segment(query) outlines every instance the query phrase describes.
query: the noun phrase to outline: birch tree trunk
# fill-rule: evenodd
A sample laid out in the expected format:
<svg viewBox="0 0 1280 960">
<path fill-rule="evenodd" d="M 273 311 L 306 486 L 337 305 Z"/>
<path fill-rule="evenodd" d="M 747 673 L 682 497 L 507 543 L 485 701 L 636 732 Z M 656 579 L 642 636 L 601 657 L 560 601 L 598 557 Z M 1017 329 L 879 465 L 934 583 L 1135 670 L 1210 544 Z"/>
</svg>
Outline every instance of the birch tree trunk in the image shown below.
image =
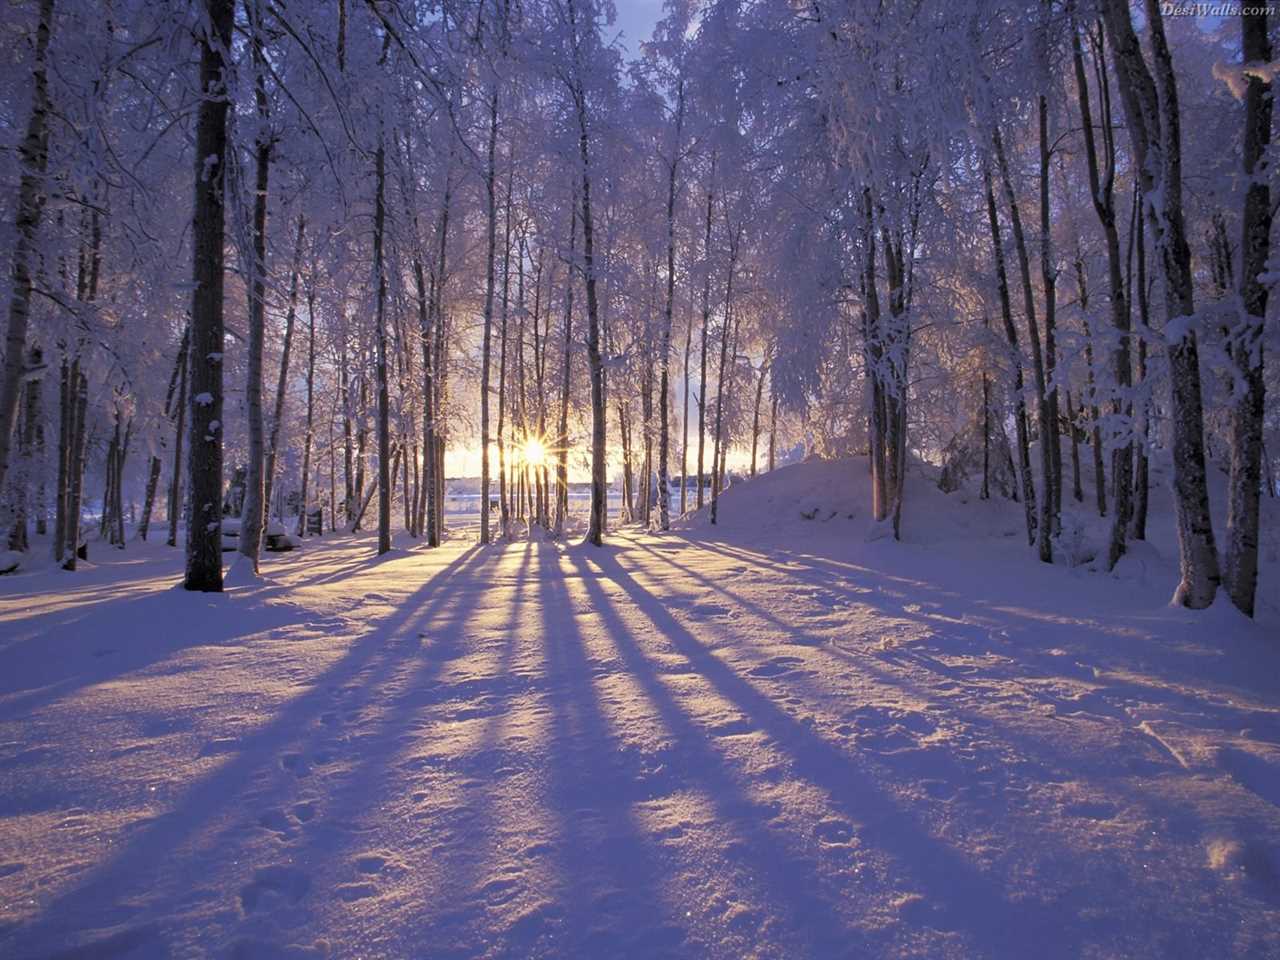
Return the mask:
<svg viewBox="0 0 1280 960">
<path fill-rule="evenodd" d="M 704 243 L 703 283 L 701 309 L 702 318 L 700 360 L 700 374 L 698 398 L 699 417 L 697 467 L 697 486 L 694 509 L 702 509 L 704 502 L 704 458 L 706 423 L 707 377 L 707 357 L 710 321 L 711 234 L 712 228 L 714 193 L 714 171 L 716 159 L 713 153 L 711 168 L 711 178 L 712 186 L 708 188 L 706 209 Z"/>
<path fill-rule="evenodd" d="M 203 93 L 197 118 L 193 245 L 193 281 L 188 403 L 192 434 L 188 458 L 188 527 L 184 589 L 221 592 L 222 403 L 224 196 L 224 178 L 229 100 L 224 82 L 232 67 L 229 61 L 234 0 L 204 0 L 209 30 L 201 38 L 200 88 Z"/>
<path fill-rule="evenodd" d="M 510 284 L 512 185 L 514 173 L 514 162 L 509 164 L 504 216 L 504 221 L 502 298 L 500 316 L 500 342 L 497 439 L 499 462 L 499 498 L 501 534 L 504 540 L 510 538 L 510 512 L 508 498 L 507 455 L 504 435 L 507 386 L 507 358 Z"/>
<path fill-rule="evenodd" d="M 677 107 L 673 151 L 669 167 L 667 209 L 667 287 L 660 349 L 658 394 L 660 407 L 658 471 L 659 527 L 665 531 L 670 529 L 669 449 L 670 445 L 669 406 L 668 402 L 670 354 L 673 318 L 675 270 L 675 206 L 678 168 L 680 159 L 685 105 L 684 82 L 682 77 L 677 86 Z M 684 497 L 682 463 L 682 510 Z"/>
<path fill-rule="evenodd" d="M 1101 428 L 1101 417 L 1098 403 L 1097 370 L 1094 358 L 1092 328 L 1088 316 L 1090 298 L 1086 272 L 1083 258 L 1077 257 L 1076 266 L 1078 296 L 1083 317 L 1084 342 L 1090 415 L 1096 503 L 1099 517 L 1107 516 L 1107 489 Z"/>
<path fill-rule="evenodd" d="M 1221 579 L 1208 499 L 1204 449 L 1203 414 L 1197 336 L 1194 327 L 1194 289 L 1182 205 L 1180 117 L 1175 77 L 1165 35 L 1161 8 L 1157 0 L 1145 0 L 1144 7 L 1153 55 L 1154 80 L 1133 27 L 1127 0 L 1103 0 L 1102 9 L 1134 150 L 1135 165 L 1148 207 L 1146 217 L 1162 261 L 1168 322 L 1165 331 L 1170 365 L 1175 505 L 1180 552 L 1181 577 L 1173 601 L 1197 610 L 1211 605 Z"/>
<path fill-rule="evenodd" d="M 568 415 L 571 380 L 572 321 L 574 300 L 573 263 L 577 231 L 577 199 L 575 195 L 572 206 L 569 244 L 569 268 L 566 273 L 563 353 L 559 425 L 557 443 L 557 498 L 555 524 L 557 535 L 562 535 L 568 511 Z"/>
<path fill-rule="evenodd" d="M 255 159 L 256 168 L 253 222 L 253 248 L 250 264 L 251 270 L 246 362 L 247 374 L 245 400 L 248 423 L 248 444 L 245 483 L 245 495 L 237 544 L 238 552 L 248 560 L 254 573 L 258 572 L 262 534 L 268 511 L 266 498 L 264 416 L 262 400 L 265 327 L 266 243 L 267 205 L 272 142 L 268 128 L 269 108 L 265 84 L 266 69 L 262 47 L 261 16 L 257 0 L 248 0 L 252 35 L 250 44 L 254 66 L 254 92 L 259 128 L 256 136 Z"/>
<path fill-rule="evenodd" d="M 601 324 L 594 259 L 594 223 L 591 204 L 591 175 L 588 122 L 588 110 L 575 2 L 570 0 L 568 8 L 573 45 L 574 75 L 571 87 L 577 121 L 582 187 L 581 206 L 583 241 L 583 270 L 588 322 L 587 349 L 591 389 L 592 421 L 590 517 L 586 541 L 596 546 L 602 546 L 607 523 L 607 434 L 604 366 L 601 353 Z"/>
<path fill-rule="evenodd" d="M 1038 118 L 1040 173 L 1040 258 L 1042 289 L 1044 304 L 1044 352 L 1048 433 L 1041 441 L 1049 444 L 1051 467 L 1049 489 L 1053 534 L 1060 533 L 1063 477 L 1061 441 L 1059 426 L 1059 398 L 1056 377 L 1056 282 L 1057 272 L 1053 262 L 1050 211 L 1049 175 L 1051 152 L 1049 142 L 1047 97 L 1042 93 L 1038 98 Z"/>
<path fill-rule="evenodd" d="M 177 544 L 177 532 L 179 516 L 182 512 L 183 488 L 181 481 L 181 469 L 183 458 L 184 431 L 188 404 L 187 399 L 187 387 L 190 364 L 190 350 L 191 334 L 189 321 L 185 329 L 186 348 L 182 353 L 179 365 L 179 380 L 174 409 L 175 432 L 172 471 L 167 503 L 168 525 L 167 545 L 174 548 Z"/>
<path fill-rule="evenodd" d="M 1051 421 L 1051 410 L 1047 394 L 1046 372 L 1037 317 L 1026 241 L 1001 136 L 997 130 L 993 138 L 996 157 L 1010 214 L 1010 222 L 1022 281 L 1024 304 L 1030 338 L 1036 394 L 1040 447 L 1041 479 L 1042 483 L 1037 530 L 1037 542 L 1040 561 L 1052 563 L 1052 537 L 1056 525 L 1053 513 L 1053 458 L 1050 434 L 1056 427 Z"/>
<path fill-rule="evenodd" d="M 392 482 L 395 471 L 391 461 L 389 394 L 388 381 L 386 308 L 387 286 L 384 263 L 385 203 L 385 145 L 383 133 L 380 128 L 378 145 L 375 155 L 375 180 L 374 263 L 376 295 L 376 367 L 378 471 L 378 556 L 391 550 L 391 512 Z"/>
<path fill-rule="evenodd" d="M 729 263 L 726 284 L 725 305 L 717 386 L 717 401 L 714 432 L 712 483 L 710 522 L 714 525 L 717 521 L 719 495 L 722 485 L 722 449 L 724 426 L 724 407 L 728 391 L 729 369 L 727 365 L 731 358 L 731 346 L 733 327 L 733 289 L 738 249 L 738 237 L 730 230 Z"/>
<path fill-rule="evenodd" d="M 1137 356 L 1138 384 L 1145 384 L 1147 377 L 1147 336 L 1150 320 L 1150 309 L 1147 286 L 1145 241 L 1146 223 L 1141 213 L 1142 201 L 1139 188 L 1135 187 L 1133 224 L 1131 231 L 1134 237 L 1136 277 L 1131 289 L 1136 290 L 1140 335 L 1138 339 Z M 1140 437 L 1136 447 L 1134 502 L 1131 536 L 1135 539 L 1145 539 L 1149 497 L 1149 461 L 1147 452 L 1150 426 L 1150 398 L 1144 395 L 1142 400 Z"/>
<path fill-rule="evenodd" d="M 486 249 L 486 273 L 484 297 L 481 379 L 481 473 L 480 543 L 490 543 L 490 461 L 489 456 L 490 434 L 490 377 L 492 328 L 495 288 L 496 230 L 497 211 L 496 202 L 496 145 L 498 125 L 498 96 L 496 86 L 490 89 L 489 129 L 485 178 L 487 230 Z"/>
<path fill-rule="evenodd" d="M 176 391 L 185 368 L 189 348 L 190 328 L 185 325 L 174 366 L 167 388 L 164 411 L 166 420 L 171 420 L 182 405 L 181 394 Z M 147 537 L 162 465 L 159 455 L 153 455 L 150 462 L 142 515 L 138 529 L 138 538 L 145 541 Z M 160 446 L 164 448 L 163 438 Z"/>
<path fill-rule="evenodd" d="M 282 422 L 284 418 L 287 382 L 296 316 L 300 268 L 305 228 L 305 216 L 299 215 L 293 262 L 290 279 L 285 331 L 282 348 L 281 361 L 275 396 L 275 403 L 264 471 L 264 505 L 271 503 Z M 305 485 L 305 468 L 302 479 Z"/>
<path fill-rule="evenodd" d="M 0 380 L 0 491 L 4 490 L 22 384 L 32 287 L 32 268 L 36 256 L 35 247 L 47 195 L 44 183 L 48 157 L 48 137 L 47 122 L 50 109 L 46 63 L 54 9 L 53 0 L 41 0 L 36 30 L 32 77 L 33 101 L 24 137 L 18 149 L 21 174 L 16 207 L 15 240 L 12 256 L 10 284 L 11 288 L 3 370 Z"/>
<path fill-rule="evenodd" d="M 1265 152 L 1270 145 L 1273 104 L 1271 75 L 1249 75 L 1245 99 L 1244 168 L 1247 185 L 1242 221 L 1240 296 L 1241 311 L 1230 352 L 1244 389 L 1234 399 L 1224 582 L 1233 603 L 1246 615 L 1253 616 L 1258 568 L 1259 509 L 1263 423 L 1265 404 L 1263 341 L 1268 289 L 1260 276 L 1267 268 L 1272 220 L 1271 197 Z M 1271 58 L 1266 7 L 1256 5 L 1241 13 L 1243 63 L 1268 64 Z"/>
<path fill-rule="evenodd" d="M 1015 423 L 1019 450 L 1018 465 L 1029 545 L 1036 542 L 1038 521 L 1037 516 L 1036 493 L 1031 471 L 1023 366 L 1016 328 L 1013 321 L 1003 246 L 996 202 L 989 169 L 984 164 L 983 173 L 986 196 L 989 228 L 992 240 L 1002 321 L 1010 348 L 1010 355 L 1014 372 L 1013 395 L 1015 407 Z"/>
<path fill-rule="evenodd" d="M 757 470 L 757 454 L 761 430 L 760 415 L 764 384 L 769 365 L 767 357 L 762 364 L 755 394 L 752 433 L 752 448 L 750 472 L 750 476 L 756 476 Z"/>
<path fill-rule="evenodd" d="M 683 384 L 681 461 L 680 480 L 680 502 L 679 511 L 682 516 L 687 510 L 687 485 L 688 463 L 690 372 L 689 365 L 692 341 L 693 322 L 691 316 L 686 325 L 686 337 L 683 358 L 682 374 Z"/>
<path fill-rule="evenodd" d="M 300 513 L 297 535 L 304 538 L 308 533 L 309 474 L 314 434 L 315 333 L 315 293 L 314 273 L 309 276 L 307 288 L 308 326 L 308 349 L 306 383 L 307 394 L 301 482 Z M 323 534 L 323 524 L 319 532 Z M 317 479 L 320 472 L 317 467 Z"/>
<path fill-rule="evenodd" d="M 1129 340 L 1130 316 L 1124 281 L 1114 199 L 1115 151 L 1112 130 L 1111 103 L 1100 39 L 1094 45 L 1100 104 L 1100 128 L 1102 136 L 1102 171 L 1096 143 L 1089 92 L 1078 28 L 1071 24 L 1072 52 L 1086 151 L 1086 163 L 1094 208 L 1103 229 L 1107 251 L 1112 322 L 1118 340 L 1112 354 L 1112 367 L 1118 393 L 1112 404 L 1112 413 L 1118 416 L 1132 411 L 1129 393 L 1131 382 L 1131 365 Z M 1108 569 L 1113 568 L 1125 551 L 1127 534 L 1131 520 L 1132 467 L 1133 457 L 1132 442 L 1128 442 L 1114 450 L 1112 456 L 1113 514 L 1108 552 Z"/>
</svg>

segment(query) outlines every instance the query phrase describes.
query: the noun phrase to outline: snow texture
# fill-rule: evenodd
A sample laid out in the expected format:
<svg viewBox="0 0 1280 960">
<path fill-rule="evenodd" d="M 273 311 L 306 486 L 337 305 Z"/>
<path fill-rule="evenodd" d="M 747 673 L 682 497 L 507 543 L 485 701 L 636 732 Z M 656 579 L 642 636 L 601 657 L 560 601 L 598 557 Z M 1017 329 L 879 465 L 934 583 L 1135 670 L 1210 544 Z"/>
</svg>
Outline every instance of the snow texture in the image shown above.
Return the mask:
<svg viewBox="0 0 1280 960">
<path fill-rule="evenodd" d="M 106 555 L 73 578 L 45 567 L 0 581 L 0 956 L 130 957 L 735 958 L 1268 957 L 1280 956 L 1280 666 L 1274 606 L 1250 624 L 1223 601 L 1199 615 L 1166 605 L 1173 569 L 1166 501 L 1152 515 L 1153 543 L 1137 545 L 1115 576 L 1030 559 L 1017 503 L 960 503 L 913 477 L 904 543 L 866 539 L 865 463 L 810 462 L 733 486 L 723 499 L 718 527 L 697 515 L 666 537 L 624 530 L 604 549 L 529 541 L 482 549 L 459 538 L 432 552 L 407 541 L 374 562 L 370 536 L 328 538 L 262 561 L 264 577 L 216 596 L 177 590 L 179 552 L 148 544 Z M 1264 567 L 1263 596 L 1275 597 L 1274 554 Z"/>
</svg>

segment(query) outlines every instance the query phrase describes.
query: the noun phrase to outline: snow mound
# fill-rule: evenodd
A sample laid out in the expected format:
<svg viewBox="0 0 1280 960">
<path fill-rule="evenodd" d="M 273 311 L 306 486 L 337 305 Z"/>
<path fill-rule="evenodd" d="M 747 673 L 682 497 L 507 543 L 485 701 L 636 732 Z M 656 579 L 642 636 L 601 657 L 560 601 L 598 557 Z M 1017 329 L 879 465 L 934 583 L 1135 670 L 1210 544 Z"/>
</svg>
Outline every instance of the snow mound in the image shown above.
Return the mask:
<svg viewBox="0 0 1280 960">
<path fill-rule="evenodd" d="M 673 528 L 690 532 L 715 530 L 724 534 L 771 539 L 792 534 L 872 541 L 892 538 L 892 525 L 874 522 L 870 508 L 872 496 L 868 463 L 865 457 L 830 460 L 812 456 L 798 463 L 731 484 L 721 495 L 714 527 L 711 522 L 709 504 L 674 521 Z M 935 468 L 915 461 L 909 466 L 902 520 L 902 539 L 907 542 L 922 543 L 1023 535 L 1021 505 L 997 499 L 982 501 L 963 491 L 947 494 L 937 488 Z"/>
</svg>

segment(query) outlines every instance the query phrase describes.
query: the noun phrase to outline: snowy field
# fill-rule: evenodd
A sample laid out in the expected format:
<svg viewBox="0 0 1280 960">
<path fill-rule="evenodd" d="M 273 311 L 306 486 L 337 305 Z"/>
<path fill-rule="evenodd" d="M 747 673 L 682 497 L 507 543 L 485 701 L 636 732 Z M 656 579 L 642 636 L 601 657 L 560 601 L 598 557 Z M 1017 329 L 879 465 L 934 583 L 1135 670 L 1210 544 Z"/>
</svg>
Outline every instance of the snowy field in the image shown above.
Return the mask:
<svg viewBox="0 0 1280 960">
<path fill-rule="evenodd" d="M 1163 497 L 1153 504 L 1153 538 L 1113 575 L 1037 563 L 1021 535 L 1017 504 L 957 503 L 922 484 L 908 495 L 906 542 L 868 541 L 860 466 L 809 462 L 735 487 L 725 496 L 720 527 L 695 516 L 668 536 L 622 531 L 605 550 L 527 540 L 483 549 L 458 537 L 434 552 L 408 543 L 376 562 L 371 536 L 331 537 L 264 560 L 265 582 L 216 596 L 179 591 L 180 551 L 132 545 L 73 576 L 40 569 L 0 580 L 0 957 L 736 958 L 1280 958 L 1280 635 L 1274 538 L 1264 545 L 1263 611 L 1251 624 L 1222 600 L 1200 615 L 1167 606 L 1174 566 Z"/>
</svg>

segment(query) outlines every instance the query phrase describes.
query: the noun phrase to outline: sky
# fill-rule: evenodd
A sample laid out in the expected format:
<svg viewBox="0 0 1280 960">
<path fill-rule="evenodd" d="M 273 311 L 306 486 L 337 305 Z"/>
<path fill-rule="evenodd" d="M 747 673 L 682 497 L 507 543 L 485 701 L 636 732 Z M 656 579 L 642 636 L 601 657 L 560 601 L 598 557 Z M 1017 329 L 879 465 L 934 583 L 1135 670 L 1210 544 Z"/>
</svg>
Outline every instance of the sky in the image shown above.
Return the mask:
<svg viewBox="0 0 1280 960">
<path fill-rule="evenodd" d="M 653 28 L 662 15 L 662 0 L 615 0 L 617 18 L 613 26 L 613 31 L 622 33 L 621 41 L 629 57 L 634 58 L 639 56 L 639 43 L 650 38 Z"/>
</svg>

